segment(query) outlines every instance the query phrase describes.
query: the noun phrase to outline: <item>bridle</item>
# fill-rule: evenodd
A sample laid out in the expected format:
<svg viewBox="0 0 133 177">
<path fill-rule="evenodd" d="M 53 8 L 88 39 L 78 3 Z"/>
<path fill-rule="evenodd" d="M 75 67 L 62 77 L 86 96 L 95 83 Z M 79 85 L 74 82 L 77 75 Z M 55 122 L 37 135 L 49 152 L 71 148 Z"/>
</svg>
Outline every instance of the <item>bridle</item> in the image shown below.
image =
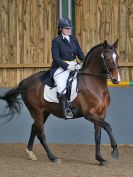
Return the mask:
<svg viewBox="0 0 133 177">
<path fill-rule="evenodd" d="M 109 69 L 109 68 L 106 61 L 106 57 L 103 51 L 101 54 L 102 64 L 103 62 L 104 66 L 106 71 L 106 74 L 96 74 L 83 72 L 83 70 L 82 70 L 78 72 L 78 75 L 84 75 L 94 77 L 103 78 L 108 79 L 112 79 L 112 73 L 111 75 L 112 70 L 117 69 L 120 67 L 118 66 L 116 67 L 115 65 L 113 68 Z M 112 52 L 112 54 L 114 50 L 110 50 L 112 49 L 109 50 L 105 52 Z"/>
<path fill-rule="evenodd" d="M 106 62 L 106 58 L 104 54 L 105 53 L 101 53 L 101 58 L 103 62 L 106 69 L 107 73 L 110 73 L 112 70 L 120 68 L 119 67 L 119 66 L 116 67 L 115 65 L 113 68 L 109 69 Z M 117 56 L 115 53 L 113 53 L 115 51 L 113 50 L 109 49 L 111 50 L 106 51 L 108 52 L 112 52 L 112 53 Z M 114 63 L 115 63 L 115 62 L 114 61 Z"/>
</svg>

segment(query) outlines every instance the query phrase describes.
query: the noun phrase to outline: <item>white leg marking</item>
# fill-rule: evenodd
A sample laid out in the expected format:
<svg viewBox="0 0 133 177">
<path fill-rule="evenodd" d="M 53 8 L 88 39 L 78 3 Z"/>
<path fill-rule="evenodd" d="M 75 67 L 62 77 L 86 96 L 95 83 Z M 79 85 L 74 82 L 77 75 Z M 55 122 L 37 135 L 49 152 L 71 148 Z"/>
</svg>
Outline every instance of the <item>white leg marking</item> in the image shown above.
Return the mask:
<svg viewBox="0 0 133 177">
<path fill-rule="evenodd" d="M 35 160 L 33 161 L 37 160 L 37 158 L 35 154 L 34 155 L 33 151 L 28 151 L 30 150 L 26 149 L 26 153 L 27 153 L 30 160 Z"/>
</svg>

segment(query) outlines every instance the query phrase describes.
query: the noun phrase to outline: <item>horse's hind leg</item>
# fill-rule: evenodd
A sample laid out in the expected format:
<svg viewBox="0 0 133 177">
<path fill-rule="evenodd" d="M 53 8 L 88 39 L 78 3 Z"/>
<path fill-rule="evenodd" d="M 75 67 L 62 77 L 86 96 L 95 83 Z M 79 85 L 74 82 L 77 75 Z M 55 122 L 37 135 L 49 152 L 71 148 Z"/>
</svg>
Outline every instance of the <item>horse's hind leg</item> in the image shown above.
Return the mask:
<svg viewBox="0 0 133 177">
<path fill-rule="evenodd" d="M 33 160 L 37 160 L 37 158 L 33 152 L 32 151 L 35 138 L 37 134 L 36 127 L 35 123 L 33 123 L 31 128 L 31 132 L 27 147 L 26 151 L 29 156 L 29 159 Z M 44 119 L 43 123 L 45 123 L 47 119 L 47 117 L 51 114 L 48 112 L 44 111 Z"/>
<path fill-rule="evenodd" d="M 42 112 L 39 108 L 36 108 L 36 111 L 34 112 L 34 116 L 32 111 L 33 118 L 34 117 L 35 122 L 32 126 L 31 133 L 29 141 L 27 148 L 28 148 L 32 149 L 34 140 L 36 135 L 37 135 L 37 136 L 44 148 L 47 153 L 49 159 L 54 162 L 60 162 L 60 159 L 54 156 L 48 146 L 46 142 L 46 140 L 44 132 L 44 127 L 43 125 L 47 119 L 47 118 L 49 114 L 47 111 Z M 35 116 L 36 114 L 36 118 Z"/>
<path fill-rule="evenodd" d="M 41 108 L 36 108 L 36 114 L 34 114 L 34 116 L 36 115 L 35 123 L 36 129 L 36 133 L 39 140 L 42 145 L 47 153 L 49 159 L 53 162 L 56 162 L 54 163 L 60 162 L 60 159 L 53 155 L 53 154 L 49 148 L 46 142 L 46 140 L 44 132 L 44 127 L 43 125 L 47 117 L 47 112 L 45 111 L 43 112 L 39 109 Z"/>
<path fill-rule="evenodd" d="M 30 160 L 37 160 L 37 158 L 33 151 L 31 150 L 33 150 L 33 146 L 35 138 L 37 134 L 36 126 L 35 122 L 32 124 L 30 136 L 27 147 L 26 151 L 28 155 Z M 44 112 L 45 113 L 44 116 L 45 114 L 43 122 L 44 124 L 45 122 L 46 121 L 48 116 L 49 116 L 49 114 L 47 111 L 46 113 Z M 32 116 L 32 111 L 31 114 Z"/>
<path fill-rule="evenodd" d="M 43 120 L 38 119 L 40 120 L 36 122 L 36 124 L 37 136 L 41 143 L 47 153 L 48 157 L 52 162 L 59 163 L 60 161 L 60 159 L 53 155 L 53 154 L 49 148 L 46 142 L 46 140 L 44 132 L 44 128 L 43 123 L 45 123 L 41 121 Z M 41 118 L 41 115 L 40 116 Z"/>
<path fill-rule="evenodd" d="M 28 155 L 30 160 L 37 160 L 37 158 L 35 154 L 34 154 L 32 150 L 33 148 L 34 141 L 36 136 L 36 128 L 35 123 L 33 123 L 31 128 L 31 132 L 27 147 L 26 151 Z"/>
<path fill-rule="evenodd" d="M 102 158 L 100 153 L 100 149 L 101 135 L 101 127 L 95 124 L 94 123 L 95 133 L 95 137 L 96 151 L 96 156 L 95 154 L 96 160 L 100 162 L 100 165 L 105 166 L 107 163 L 107 161 Z"/>
</svg>

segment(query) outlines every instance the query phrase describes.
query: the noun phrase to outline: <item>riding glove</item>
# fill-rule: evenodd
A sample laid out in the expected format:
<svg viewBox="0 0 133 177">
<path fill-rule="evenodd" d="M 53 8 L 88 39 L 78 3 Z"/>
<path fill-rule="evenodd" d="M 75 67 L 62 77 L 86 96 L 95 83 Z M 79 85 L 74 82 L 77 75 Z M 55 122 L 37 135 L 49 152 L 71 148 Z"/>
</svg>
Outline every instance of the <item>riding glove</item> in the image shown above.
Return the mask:
<svg viewBox="0 0 133 177">
<path fill-rule="evenodd" d="M 67 68 L 68 70 L 73 71 L 77 68 L 76 67 L 75 63 L 70 63 Z"/>
<path fill-rule="evenodd" d="M 79 64 L 78 63 L 75 67 L 77 68 L 74 69 L 80 70 L 82 66 Z"/>
</svg>

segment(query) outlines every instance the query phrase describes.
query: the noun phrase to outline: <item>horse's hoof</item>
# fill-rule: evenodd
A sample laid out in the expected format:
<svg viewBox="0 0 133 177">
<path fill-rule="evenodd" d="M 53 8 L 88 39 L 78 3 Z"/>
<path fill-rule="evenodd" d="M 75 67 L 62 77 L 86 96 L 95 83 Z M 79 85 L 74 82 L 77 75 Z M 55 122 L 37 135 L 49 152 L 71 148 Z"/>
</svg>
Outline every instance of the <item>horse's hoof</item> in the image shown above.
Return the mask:
<svg viewBox="0 0 133 177">
<path fill-rule="evenodd" d="M 118 151 L 112 151 L 111 154 L 112 158 L 116 160 L 120 159 L 119 158 L 119 154 Z"/>
<path fill-rule="evenodd" d="M 107 166 L 108 162 L 105 160 L 100 162 L 100 166 Z"/>
<path fill-rule="evenodd" d="M 36 156 L 33 152 L 28 150 L 27 148 L 26 151 L 27 155 L 28 153 L 29 160 L 33 160 L 34 161 L 38 160 Z"/>
<path fill-rule="evenodd" d="M 55 159 L 54 158 L 53 163 L 61 163 L 61 161 L 58 157 L 57 159 Z"/>
</svg>

